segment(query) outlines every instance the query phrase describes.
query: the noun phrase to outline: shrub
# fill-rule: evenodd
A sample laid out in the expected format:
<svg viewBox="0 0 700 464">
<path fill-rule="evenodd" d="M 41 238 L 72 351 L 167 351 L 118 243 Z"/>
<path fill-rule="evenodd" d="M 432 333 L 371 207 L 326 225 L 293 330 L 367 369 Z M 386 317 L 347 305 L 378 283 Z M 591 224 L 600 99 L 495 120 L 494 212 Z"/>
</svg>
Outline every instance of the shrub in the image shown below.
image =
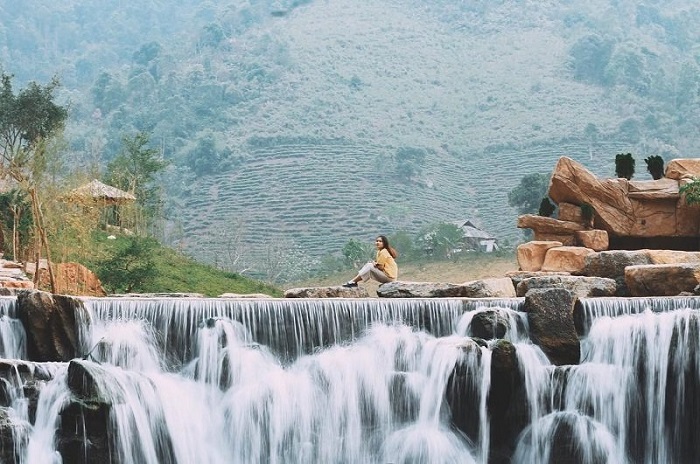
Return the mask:
<svg viewBox="0 0 700 464">
<path fill-rule="evenodd" d="M 544 197 L 541 201 L 539 207 L 538 216 L 550 217 L 555 212 L 556 206 L 552 203 L 548 197 Z"/>
<path fill-rule="evenodd" d="M 694 177 L 693 180 L 680 187 L 679 192 L 684 197 L 686 205 L 691 205 L 700 204 L 700 179 Z"/>
<path fill-rule="evenodd" d="M 662 178 L 664 174 L 664 161 L 662 157 L 658 155 L 653 155 L 648 157 L 644 160 L 647 167 L 647 171 L 651 174 L 653 179 L 657 180 Z"/>
<path fill-rule="evenodd" d="M 615 162 L 615 170 L 617 178 L 625 178 L 629 180 L 633 177 L 635 170 L 635 161 L 631 153 L 622 154 L 621 153 L 616 155 Z"/>
</svg>

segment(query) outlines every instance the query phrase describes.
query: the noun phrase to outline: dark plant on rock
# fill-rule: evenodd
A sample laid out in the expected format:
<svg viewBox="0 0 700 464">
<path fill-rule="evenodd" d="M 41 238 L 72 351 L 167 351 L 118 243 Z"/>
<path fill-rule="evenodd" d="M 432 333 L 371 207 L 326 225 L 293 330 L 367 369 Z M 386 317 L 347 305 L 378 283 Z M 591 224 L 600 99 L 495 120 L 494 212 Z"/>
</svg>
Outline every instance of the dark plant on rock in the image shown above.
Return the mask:
<svg viewBox="0 0 700 464">
<path fill-rule="evenodd" d="M 629 180 L 633 177 L 635 170 L 635 161 L 632 154 L 628 153 L 624 154 L 621 153 L 616 155 L 615 162 L 615 170 L 617 178 L 625 178 Z"/>
<path fill-rule="evenodd" d="M 661 179 L 664 175 L 664 161 L 662 157 L 658 155 L 652 155 L 644 159 L 647 166 L 647 171 L 651 174 L 653 179 L 656 180 Z"/>
<path fill-rule="evenodd" d="M 541 201 L 538 212 L 538 216 L 551 217 L 557 207 L 552 203 L 548 197 L 544 197 Z"/>
</svg>

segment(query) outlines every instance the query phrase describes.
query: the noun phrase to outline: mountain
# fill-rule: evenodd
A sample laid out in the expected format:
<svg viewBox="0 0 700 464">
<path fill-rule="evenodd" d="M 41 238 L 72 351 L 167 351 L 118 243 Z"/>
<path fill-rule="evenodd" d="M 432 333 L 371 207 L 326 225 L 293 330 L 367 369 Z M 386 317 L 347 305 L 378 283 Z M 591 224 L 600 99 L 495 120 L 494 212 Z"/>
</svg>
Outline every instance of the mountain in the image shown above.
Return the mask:
<svg viewBox="0 0 700 464">
<path fill-rule="evenodd" d="M 589 2 L 548 1 L 328 0 L 272 2 L 136 2 L 124 0 L 107 6 L 93 1 L 88 9 L 68 0 L 61 5 L 33 0 L 33 8 L 13 13 L 11 23 L 4 23 L 3 67 L 28 69 L 32 52 L 46 60 L 43 71 L 73 63 L 62 77 L 74 109 L 72 150 L 76 159 L 104 163 L 117 153 L 120 134 L 147 129 L 173 164 L 163 185 L 168 194 L 170 225 L 165 239 L 182 244 L 193 255 L 229 268 L 244 264 L 270 273 L 284 259 L 306 268 L 352 239 L 366 240 L 379 233 L 413 232 L 432 222 L 469 219 L 501 239 L 517 240 L 516 213 L 507 203 L 507 193 L 526 173 L 549 172 L 560 155 L 572 156 L 600 175 L 614 176 L 614 154 L 632 151 L 637 159 L 637 178 L 648 178 L 641 159 L 653 153 L 668 158 L 695 156 L 700 82 L 698 60 L 700 8 L 688 0 L 657 1 L 597 0 Z M 19 56 L 12 30 L 60 42 Z M 82 14 L 98 24 L 89 29 L 77 18 Z M 64 27 L 72 33 L 72 43 L 60 35 Z M 2 12 L 8 11 L 8 1 L 0 1 Z M 61 30 L 46 17 L 62 22 Z"/>
</svg>

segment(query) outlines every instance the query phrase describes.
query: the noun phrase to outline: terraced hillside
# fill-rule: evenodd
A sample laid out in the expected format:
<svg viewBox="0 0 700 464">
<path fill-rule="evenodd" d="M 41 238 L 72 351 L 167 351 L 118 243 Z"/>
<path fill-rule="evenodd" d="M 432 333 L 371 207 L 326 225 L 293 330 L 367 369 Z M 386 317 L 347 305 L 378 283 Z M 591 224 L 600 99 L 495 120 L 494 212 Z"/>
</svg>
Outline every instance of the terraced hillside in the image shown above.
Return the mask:
<svg viewBox="0 0 700 464">
<path fill-rule="evenodd" d="M 572 140 L 555 148 L 538 145 L 518 150 L 502 149 L 462 155 L 440 151 L 429 155 L 420 178 L 410 182 L 399 182 L 392 167 L 394 148 L 340 143 L 289 144 L 254 150 L 249 153 L 249 160 L 232 172 L 200 179 L 192 189 L 196 194 L 189 197 L 183 210 L 183 226 L 187 247 L 204 259 L 225 265 L 225 254 L 231 234 L 242 231 L 241 245 L 252 261 L 260 259 L 275 246 L 298 247 L 313 258 L 339 252 L 349 239 L 369 240 L 378 233 L 390 234 L 398 230 L 417 231 L 421 226 L 434 222 L 471 219 L 501 239 L 516 239 L 521 233 L 515 228 L 516 214 L 507 204 L 507 192 L 518 183 L 523 173 L 551 171 L 559 156 L 567 155 L 582 162 L 600 175 L 611 175 L 614 171 L 614 154 L 626 148 L 623 144 L 601 142 L 595 148 L 591 159 L 587 143 Z M 642 167 L 638 166 L 639 178 L 645 178 Z"/>
</svg>

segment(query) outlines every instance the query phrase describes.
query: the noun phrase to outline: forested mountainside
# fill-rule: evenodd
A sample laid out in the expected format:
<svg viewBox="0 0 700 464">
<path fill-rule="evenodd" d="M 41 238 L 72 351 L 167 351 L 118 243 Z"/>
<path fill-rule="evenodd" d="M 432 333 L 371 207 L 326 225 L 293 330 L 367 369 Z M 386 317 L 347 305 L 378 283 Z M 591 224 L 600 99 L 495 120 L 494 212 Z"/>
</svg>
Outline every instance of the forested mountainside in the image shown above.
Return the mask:
<svg viewBox="0 0 700 464">
<path fill-rule="evenodd" d="M 516 213 L 507 205 L 507 193 L 525 173 L 550 172 L 559 155 L 573 156 L 600 175 L 613 176 L 615 153 L 632 152 L 637 159 L 637 179 L 647 179 L 642 158 L 655 153 L 667 159 L 697 156 L 697 129 L 700 106 L 700 5 L 688 0 L 655 1 L 595 0 L 587 2 L 554 1 L 342 0 L 230 1 L 23 1 L 0 0 L 0 64 L 21 82 L 59 77 L 72 114 L 67 133 L 74 167 L 97 169 L 116 155 L 122 135 L 146 130 L 172 164 L 162 184 L 168 195 L 168 242 L 178 242 L 192 254 L 225 267 L 254 266 L 264 257 L 304 255 L 303 263 L 340 249 L 351 237 L 364 240 L 379 232 L 413 231 L 430 222 L 470 219 L 499 238 L 517 239 Z"/>
</svg>

